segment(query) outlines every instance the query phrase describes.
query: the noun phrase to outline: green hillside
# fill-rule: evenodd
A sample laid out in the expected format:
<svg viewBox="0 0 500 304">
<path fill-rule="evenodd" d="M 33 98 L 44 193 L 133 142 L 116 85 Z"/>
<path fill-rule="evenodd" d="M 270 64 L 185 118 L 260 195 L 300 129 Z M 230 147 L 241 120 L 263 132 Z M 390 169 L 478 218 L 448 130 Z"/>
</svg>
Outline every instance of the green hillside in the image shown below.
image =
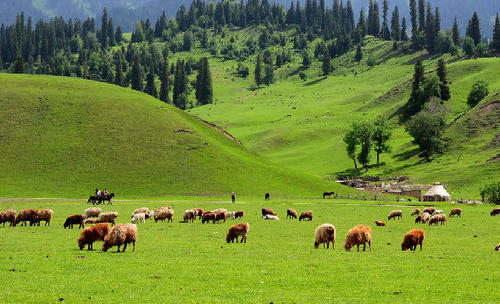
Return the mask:
<svg viewBox="0 0 500 304">
<path fill-rule="evenodd" d="M 232 191 L 245 195 L 261 196 L 266 192 L 279 195 L 308 196 L 339 186 L 328 184 L 318 178 L 286 171 L 261 159 L 227 137 L 199 120 L 145 94 L 107 84 L 73 78 L 0 74 L 0 147 L 0 196 L 15 197 L 83 197 L 91 193 L 95 187 L 108 187 L 122 198 L 149 197 L 163 197 L 171 195 L 226 195 Z"/>
<path fill-rule="evenodd" d="M 478 197 L 478 189 L 485 182 L 497 177 L 500 167 L 499 161 L 494 159 L 499 150 L 498 139 L 499 116 L 498 105 L 500 86 L 499 58 L 465 59 L 448 55 L 430 57 L 425 51 L 415 52 L 408 44 L 400 43 L 398 50 L 394 51 L 392 42 L 386 42 L 367 37 L 363 50 L 364 58 L 360 64 L 354 62 L 354 51 L 333 60 L 334 73 L 327 78 L 319 75 L 321 71 L 321 62 L 316 60 L 305 72 L 308 81 L 301 81 L 299 77 L 301 62 L 300 54 L 295 53 L 293 61 L 276 70 L 277 83 L 254 91 L 252 72 L 247 79 L 235 77 L 236 61 L 213 58 L 211 63 L 214 74 L 214 89 L 217 99 L 216 104 L 195 108 L 191 112 L 226 128 L 252 150 L 283 166 L 326 177 L 339 174 L 352 174 L 352 161 L 346 156 L 343 136 L 354 121 L 371 121 L 381 115 L 389 119 L 393 129 L 392 154 L 382 156 L 382 166 L 371 168 L 368 174 L 385 176 L 408 175 L 423 183 L 439 181 L 450 185 L 452 196 Z M 418 58 L 423 59 L 426 72 L 434 74 L 439 57 L 447 60 L 452 98 L 446 102 L 448 127 L 445 135 L 450 143 L 447 152 L 430 163 L 425 163 L 417 156 L 418 152 L 398 118 L 398 111 L 406 102 L 410 94 L 410 83 L 415 63 Z M 476 80 L 484 80 L 490 85 L 490 94 L 480 105 L 469 111 L 466 102 L 468 92 Z M 245 39 L 253 33 L 246 30 L 233 32 L 225 38 Z M 495 104 L 487 108 L 489 123 L 483 123 L 482 110 L 489 103 Z M 378 63 L 372 68 L 366 63 L 371 53 Z M 246 61 L 252 71 L 255 56 Z M 473 129 L 468 133 L 463 130 L 468 127 Z"/>
</svg>

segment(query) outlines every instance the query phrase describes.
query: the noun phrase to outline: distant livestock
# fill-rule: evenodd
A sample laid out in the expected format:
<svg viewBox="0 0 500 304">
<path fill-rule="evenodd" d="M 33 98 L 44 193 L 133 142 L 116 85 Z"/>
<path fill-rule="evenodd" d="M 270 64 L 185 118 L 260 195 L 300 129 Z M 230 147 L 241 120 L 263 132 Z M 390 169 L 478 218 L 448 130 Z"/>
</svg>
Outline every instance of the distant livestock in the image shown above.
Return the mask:
<svg viewBox="0 0 500 304">
<path fill-rule="evenodd" d="M 244 211 L 236 211 L 233 217 L 233 219 L 242 219 L 244 215 Z"/>
<path fill-rule="evenodd" d="M 119 224 L 114 226 L 110 233 L 106 235 L 102 249 L 104 252 L 108 251 L 110 247 L 117 246 L 118 248 L 117 252 L 120 252 L 120 246 L 123 245 L 123 252 L 125 252 L 126 248 L 129 243 L 133 243 L 133 251 L 135 251 L 135 245 L 137 238 L 137 226 L 134 224 Z"/>
<path fill-rule="evenodd" d="M 500 244 L 499 244 L 495 247 L 495 251 L 500 251 Z"/>
<path fill-rule="evenodd" d="M 141 207 L 143 208 L 139 208 L 134 211 L 131 216 L 133 217 L 136 214 L 143 213 L 145 214 L 145 218 L 147 219 L 153 216 L 153 215 L 150 210 L 150 209 L 146 207 Z"/>
<path fill-rule="evenodd" d="M 134 224 L 139 223 L 145 223 L 146 221 L 146 213 L 135 213 L 137 214 L 133 214 L 131 218 L 131 222 Z"/>
<path fill-rule="evenodd" d="M 455 208 L 451 210 L 449 216 L 450 217 L 452 217 L 456 215 L 456 216 L 460 217 L 462 212 L 462 209 L 460 208 Z"/>
<path fill-rule="evenodd" d="M 187 223 L 188 222 L 194 222 L 194 221 L 196 217 L 196 211 L 191 209 L 187 210 L 185 210 L 183 216 L 183 221 Z"/>
<path fill-rule="evenodd" d="M 500 213 L 500 208 L 496 208 L 494 209 L 490 212 L 490 216 L 492 216 L 499 215 Z"/>
<path fill-rule="evenodd" d="M 228 212 L 227 209 L 223 208 L 217 208 L 219 209 L 215 209 L 213 212 L 217 213 L 221 213 L 225 212 L 226 213 Z"/>
<path fill-rule="evenodd" d="M 287 214 L 286 218 L 289 219 L 287 218 L 293 219 L 297 219 L 297 213 L 295 209 L 289 208 L 287 210 Z"/>
<path fill-rule="evenodd" d="M 432 214 L 433 214 L 436 209 L 434 208 L 436 207 L 428 207 L 424 209 L 423 212 L 423 213 L 427 213 L 431 215 Z"/>
<path fill-rule="evenodd" d="M 277 215 L 272 215 L 268 214 L 264 216 L 264 219 L 267 220 L 279 220 L 279 217 L 275 216 Z"/>
<path fill-rule="evenodd" d="M 380 221 L 376 220 L 375 222 L 376 226 L 386 226 L 386 224 L 382 221 Z"/>
<path fill-rule="evenodd" d="M 83 222 L 84 226 L 87 225 L 91 225 L 96 224 L 98 223 L 98 219 L 96 218 L 87 218 L 89 219 L 85 219 Z"/>
<path fill-rule="evenodd" d="M 366 243 L 368 243 L 370 251 L 372 251 L 371 245 L 372 239 L 371 235 L 372 231 L 371 227 L 364 225 L 359 225 L 354 227 L 349 230 L 344 244 L 344 248 L 348 251 L 354 246 L 357 246 L 357 251 L 359 251 L 359 246 L 363 244 L 363 251 L 367 250 L 366 249 Z"/>
<path fill-rule="evenodd" d="M 215 220 L 215 222 L 218 222 L 223 221 L 225 224 L 226 220 L 226 212 L 218 212 L 220 213 L 216 213 Z"/>
<path fill-rule="evenodd" d="M 412 216 L 416 215 L 417 217 L 420 213 L 421 212 L 419 208 L 417 208 L 413 210 L 412 211 L 410 215 Z"/>
<path fill-rule="evenodd" d="M 40 222 L 43 221 L 45 222 L 45 226 L 50 226 L 50 222 L 52 218 L 54 212 L 50 209 L 44 209 L 42 210 L 37 210 L 36 218 L 35 223 L 39 226 L 40 226 Z"/>
<path fill-rule="evenodd" d="M 98 207 L 93 207 L 85 210 L 83 215 L 85 219 L 94 217 L 98 217 L 102 212 L 102 209 Z"/>
<path fill-rule="evenodd" d="M 305 220 L 310 221 L 314 220 L 313 219 L 313 212 L 311 211 L 306 211 L 302 212 L 299 218 L 299 221 Z"/>
<path fill-rule="evenodd" d="M 0 213 L 0 224 L 3 224 L 3 227 L 5 227 L 5 223 L 7 222 L 11 223 L 9 225 L 9 227 L 14 225 L 15 224 L 16 214 L 16 210 L 12 209 L 7 209 Z"/>
<path fill-rule="evenodd" d="M 157 209 L 156 209 L 153 216 L 155 222 L 160 221 L 165 222 L 166 219 L 167 221 L 168 222 L 173 222 L 173 220 L 174 210 L 169 208 L 170 207 L 161 207 Z"/>
<path fill-rule="evenodd" d="M 416 223 L 420 223 L 425 224 L 430 218 L 431 217 L 429 213 L 422 213 L 422 214 L 416 217 L 415 222 Z"/>
<path fill-rule="evenodd" d="M 393 210 L 388 217 L 388 220 L 394 219 L 395 220 L 397 218 L 402 219 L 402 211 L 400 210 Z"/>
<path fill-rule="evenodd" d="M 78 246 L 81 251 L 88 244 L 88 250 L 93 250 L 93 243 L 96 241 L 104 241 L 104 239 L 109 232 L 109 223 L 98 223 L 98 224 L 86 228 L 82 230 L 80 238 L 78 240 Z"/>
<path fill-rule="evenodd" d="M 326 247 L 328 250 L 330 242 L 332 243 L 332 249 L 336 249 L 335 248 L 336 230 L 334 226 L 330 224 L 323 224 L 318 227 L 315 231 L 315 237 L 314 246 L 317 250 L 318 249 L 320 244 L 325 244 L 326 242 Z"/>
<path fill-rule="evenodd" d="M 198 219 L 201 219 L 203 213 L 203 209 L 201 208 L 194 208 L 191 210 L 193 210 L 197 213 L 194 215 L 198 217 Z"/>
<path fill-rule="evenodd" d="M 420 247 L 420 251 L 422 251 L 423 242 L 424 238 L 424 230 L 420 229 L 413 229 L 411 230 L 405 234 L 403 242 L 401 246 L 403 251 L 410 249 L 411 251 L 415 251 L 418 244 Z"/>
<path fill-rule="evenodd" d="M 445 212 L 442 210 L 435 210 L 432 214 L 432 216 L 439 214 L 443 214 Z"/>
<path fill-rule="evenodd" d="M 336 193 L 332 192 L 324 192 L 323 195 L 323 199 L 328 198 L 326 197 L 330 198 Z"/>
<path fill-rule="evenodd" d="M 110 223 L 113 225 L 115 225 L 115 221 L 118 216 L 118 213 L 116 212 L 103 212 L 105 213 L 101 213 L 98 217 L 98 222 L 103 223 Z"/>
<path fill-rule="evenodd" d="M 30 226 L 37 222 L 36 221 L 37 215 L 37 211 L 33 209 L 25 209 L 20 211 L 17 215 L 13 226 L 15 226 L 22 221 L 21 226 L 27 226 L 27 222 L 30 222 Z"/>
<path fill-rule="evenodd" d="M 78 215 L 72 215 L 67 217 L 63 225 L 64 228 L 67 229 L 65 228 L 73 229 L 73 225 L 79 224 L 78 225 L 80 226 L 77 228 L 84 228 L 84 216 L 80 214 L 76 214 Z"/>
<path fill-rule="evenodd" d="M 226 218 L 234 219 L 235 212 L 234 211 L 230 211 L 226 213 Z"/>
<path fill-rule="evenodd" d="M 202 224 L 206 223 L 204 222 L 210 222 L 211 220 L 214 224 L 215 223 L 216 213 L 209 211 L 204 213 L 203 212 L 202 219 Z"/>
<path fill-rule="evenodd" d="M 271 194 L 267 193 L 265 195 L 265 201 L 269 201 L 270 199 L 270 195 Z"/>
<path fill-rule="evenodd" d="M 264 207 L 263 209 L 262 207 L 262 217 L 266 216 L 267 215 L 271 215 L 276 216 L 276 214 L 273 209 Z"/>
<path fill-rule="evenodd" d="M 237 244 L 238 242 L 238 237 L 241 237 L 241 243 L 246 243 L 247 239 L 247 234 L 249 230 L 249 224 L 247 223 L 239 223 L 241 224 L 237 224 L 230 227 L 228 232 L 226 236 L 226 242 L 229 243 L 234 243 L 235 239 Z"/>
<path fill-rule="evenodd" d="M 433 216 L 432 216 L 429 221 L 429 225 L 435 224 L 436 226 L 439 223 L 441 223 L 441 225 L 445 225 L 444 224 L 447 220 L 445 215 L 443 214 L 437 214 Z"/>
</svg>

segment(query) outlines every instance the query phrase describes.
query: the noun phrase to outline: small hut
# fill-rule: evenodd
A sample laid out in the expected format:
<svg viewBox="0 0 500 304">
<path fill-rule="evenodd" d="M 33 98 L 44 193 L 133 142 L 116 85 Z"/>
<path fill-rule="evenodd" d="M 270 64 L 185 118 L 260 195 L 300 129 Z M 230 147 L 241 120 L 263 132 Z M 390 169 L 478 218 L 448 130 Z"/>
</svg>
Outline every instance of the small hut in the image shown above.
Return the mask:
<svg viewBox="0 0 500 304">
<path fill-rule="evenodd" d="M 436 182 L 429 190 L 429 191 L 424 194 L 423 198 L 424 202 L 432 202 L 447 201 L 451 201 L 451 197 L 450 195 L 445 188 L 445 187 L 438 182 Z"/>
</svg>

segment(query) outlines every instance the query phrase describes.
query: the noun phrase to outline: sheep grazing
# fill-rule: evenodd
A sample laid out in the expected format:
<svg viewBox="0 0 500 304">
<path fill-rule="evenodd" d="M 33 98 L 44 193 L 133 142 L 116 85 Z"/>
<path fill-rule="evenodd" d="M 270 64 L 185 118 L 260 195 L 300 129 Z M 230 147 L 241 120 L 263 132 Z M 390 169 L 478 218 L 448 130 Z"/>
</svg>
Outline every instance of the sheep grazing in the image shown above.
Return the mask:
<svg viewBox="0 0 500 304">
<path fill-rule="evenodd" d="M 27 221 L 29 221 L 31 227 L 36 221 L 37 215 L 37 211 L 33 209 L 24 209 L 19 212 L 16 217 L 13 226 L 15 226 L 22 221 L 21 226 L 27 226 Z"/>
<path fill-rule="evenodd" d="M 402 219 L 402 211 L 400 210 L 393 210 L 388 217 L 388 220 L 390 220 L 394 218 L 394 221 L 397 217 L 398 218 Z"/>
<path fill-rule="evenodd" d="M 428 207 L 424 209 L 423 212 L 423 213 L 427 213 L 431 215 L 432 214 L 434 213 L 435 209 L 435 207 Z"/>
<path fill-rule="evenodd" d="M 133 243 L 133 251 L 135 251 L 135 245 L 137 238 L 137 226 L 134 224 L 119 224 L 114 226 L 110 233 L 106 235 L 104 239 L 104 243 L 102 249 L 105 253 L 110 248 L 114 246 L 118 246 L 117 252 L 120 252 L 120 246 L 122 245 L 124 246 L 122 252 L 125 252 L 126 248 L 129 243 Z"/>
<path fill-rule="evenodd" d="M 96 218 L 87 218 L 89 219 L 85 219 L 83 222 L 84 227 L 85 225 L 96 224 L 98 223 L 98 219 Z"/>
<path fill-rule="evenodd" d="M 500 251 L 500 244 L 499 244 L 495 247 L 495 251 Z"/>
<path fill-rule="evenodd" d="M 435 210 L 432 214 L 432 216 L 439 214 L 443 214 L 445 212 L 442 210 Z"/>
<path fill-rule="evenodd" d="M 84 216 L 79 214 L 75 215 L 72 215 L 67 217 L 63 225 L 64 229 L 68 228 L 73 229 L 73 225 L 77 224 L 80 226 L 77 228 L 84 228 Z"/>
<path fill-rule="evenodd" d="M 280 218 L 275 215 L 266 214 L 264 217 L 265 220 L 280 220 L 278 219 Z"/>
<path fill-rule="evenodd" d="M 402 251 L 405 251 L 409 249 L 412 251 L 416 250 L 417 245 L 420 245 L 420 251 L 422 251 L 423 242 L 424 238 L 424 230 L 420 229 L 413 229 L 411 230 L 405 234 L 403 242 L 401 245 L 402 249 Z"/>
<path fill-rule="evenodd" d="M 186 222 L 194 222 L 194 221 L 196 217 L 196 211 L 189 209 L 190 210 L 185 210 L 183 216 L 183 221 Z"/>
<path fill-rule="evenodd" d="M 233 219 L 242 219 L 244 215 L 244 211 L 236 211 L 233 217 Z"/>
<path fill-rule="evenodd" d="M 224 213 L 222 212 L 226 213 L 228 212 L 227 209 L 223 208 L 217 208 L 219 209 L 215 209 L 213 212 L 217 214 L 218 213 Z"/>
<path fill-rule="evenodd" d="M 102 212 L 102 209 L 98 207 L 93 207 L 85 210 L 83 215 L 85 219 L 94 217 L 98 217 Z"/>
<path fill-rule="evenodd" d="M 276 216 L 276 214 L 273 209 L 269 208 L 264 208 L 266 207 L 262 208 L 262 217 L 266 217 L 264 216 L 269 215 Z"/>
<path fill-rule="evenodd" d="M 413 210 L 412 211 L 410 215 L 412 216 L 416 215 L 416 216 L 420 215 L 420 211 L 421 212 L 419 208 L 417 208 Z"/>
<path fill-rule="evenodd" d="M 221 213 L 216 213 L 215 222 L 219 222 L 223 220 L 224 224 L 226 221 L 226 212 L 219 212 Z"/>
<path fill-rule="evenodd" d="M 202 224 L 204 224 L 206 222 L 213 221 L 211 222 L 215 223 L 216 214 L 214 212 L 208 211 L 209 212 L 204 212 L 202 216 Z"/>
<path fill-rule="evenodd" d="M 45 221 L 45 226 L 50 226 L 50 222 L 52 218 L 54 212 L 50 209 L 45 209 L 41 210 L 37 210 L 36 223 L 39 227 L 41 221 Z"/>
<path fill-rule="evenodd" d="M 416 223 L 421 223 L 425 224 L 430 218 L 431 217 L 429 213 L 422 213 L 422 214 L 416 217 L 415 222 Z"/>
<path fill-rule="evenodd" d="M 131 221 L 133 224 L 140 223 L 145 223 L 146 221 L 146 213 L 137 213 L 133 215 L 132 214 Z"/>
<path fill-rule="evenodd" d="M 313 212 L 311 211 L 305 211 L 303 212 L 302 212 L 299 218 L 299 221 L 305 220 L 312 221 L 313 219 Z"/>
<path fill-rule="evenodd" d="M 490 212 L 490 216 L 492 216 L 499 215 L 500 213 L 500 208 L 496 208 L 494 209 Z"/>
<path fill-rule="evenodd" d="M 451 210 L 449 216 L 450 217 L 452 217 L 456 215 L 459 217 L 461 216 L 462 210 L 461 208 L 455 208 Z"/>
<path fill-rule="evenodd" d="M 10 227 L 14 225 L 16 217 L 16 210 L 12 209 L 7 209 L 0 213 L 0 224 L 3 224 L 3 227 L 5 227 L 5 223 L 8 222 L 10 223 L 9 226 Z"/>
<path fill-rule="evenodd" d="M 316 230 L 315 231 L 315 237 L 314 246 L 317 250 L 319 248 L 319 244 L 323 244 L 323 246 L 324 246 L 326 242 L 326 247 L 328 250 L 330 242 L 332 243 L 332 249 L 335 249 L 336 230 L 334 226 L 330 224 L 325 224 L 318 226 Z"/>
<path fill-rule="evenodd" d="M 168 222 L 173 222 L 173 216 L 174 212 L 172 209 L 164 207 L 162 207 L 155 210 L 153 217 L 156 223 L 159 220 L 163 222 L 165 222 L 166 219 L 167 221 Z"/>
<path fill-rule="evenodd" d="M 286 218 L 289 219 L 287 218 L 293 219 L 297 219 L 297 214 L 296 210 L 292 209 L 293 208 L 288 208 L 287 210 L 287 214 Z"/>
<path fill-rule="evenodd" d="M 234 219 L 235 213 L 234 211 L 230 211 L 226 213 L 226 217 L 229 218 Z"/>
<path fill-rule="evenodd" d="M 88 244 L 88 250 L 93 250 L 93 243 L 96 241 L 104 241 L 104 239 L 109 232 L 109 223 L 98 223 L 98 224 L 86 228 L 82 230 L 80 238 L 78 240 L 78 246 L 81 251 Z"/>
<path fill-rule="evenodd" d="M 380 221 L 376 220 L 375 222 L 376 226 L 386 226 L 386 224 L 382 221 Z"/>
<path fill-rule="evenodd" d="M 371 245 L 372 237 L 371 235 L 372 231 L 371 227 L 364 225 L 359 225 L 354 227 L 349 230 L 345 240 L 344 247 L 349 252 L 351 248 L 356 245 L 357 247 L 357 251 L 359 251 L 359 246 L 363 244 L 363 251 L 367 250 L 366 249 L 366 243 L 368 243 L 370 251 L 372 251 Z"/>
<path fill-rule="evenodd" d="M 445 225 L 444 224 L 447 220 L 445 215 L 443 214 L 437 214 L 433 216 L 432 216 L 429 221 L 429 225 L 435 224 L 436 226 L 439 223 L 441 223 L 441 225 Z"/>
<path fill-rule="evenodd" d="M 153 216 L 153 213 L 151 213 L 150 209 L 146 207 L 141 207 L 143 208 L 139 208 L 134 211 L 131 216 L 133 217 L 135 214 L 144 213 L 147 219 Z"/>
<path fill-rule="evenodd" d="M 101 223 L 110 223 L 113 225 L 115 225 L 115 221 L 118 216 L 118 213 L 116 212 L 105 212 L 98 215 L 98 222 Z"/>
<path fill-rule="evenodd" d="M 247 223 L 239 223 L 241 224 L 237 224 L 230 227 L 226 236 L 226 242 L 229 243 L 234 243 L 235 239 L 237 244 L 238 242 L 238 237 L 242 236 L 241 237 L 241 243 L 246 243 L 247 239 L 247 234 L 249 230 L 249 224 Z"/>
<path fill-rule="evenodd" d="M 202 219 L 201 218 L 203 214 L 203 209 L 201 208 L 193 208 L 192 211 L 193 209 L 196 213 L 196 217 L 197 215 L 198 219 Z"/>
</svg>

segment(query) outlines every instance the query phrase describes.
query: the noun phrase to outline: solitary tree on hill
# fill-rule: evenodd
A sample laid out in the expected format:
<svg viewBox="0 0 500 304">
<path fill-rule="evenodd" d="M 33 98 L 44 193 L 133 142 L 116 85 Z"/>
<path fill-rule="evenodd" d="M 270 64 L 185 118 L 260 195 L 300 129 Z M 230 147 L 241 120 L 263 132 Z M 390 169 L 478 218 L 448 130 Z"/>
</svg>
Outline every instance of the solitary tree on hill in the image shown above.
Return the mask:
<svg viewBox="0 0 500 304">
<path fill-rule="evenodd" d="M 449 100 L 451 98 L 450 91 L 448 84 L 447 76 L 446 65 L 443 59 L 438 60 L 438 65 L 437 74 L 440 80 L 440 89 L 441 99 L 445 101 Z"/>
<path fill-rule="evenodd" d="M 261 75 L 262 73 L 261 68 L 262 70 L 261 63 L 261 56 L 259 53 L 257 56 L 255 68 L 254 73 L 254 77 L 256 85 L 257 85 L 259 88 L 262 83 Z"/>
<path fill-rule="evenodd" d="M 175 106 L 181 109 L 185 110 L 187 105 L 188 83 L 188 79 L 185 68 L 185 64 L 183 60 L 178 60 L 176 65 L 176 69 L 174 83 L 173 98 L 173 102 Z"/>
<path fill-rule="evenodd" d="M 199 68 L 196 84 L 196 96 L 198 104 L 202 105 L 211 104 L 213 101 L 213 95 L 212 82 L 211 75 L 209 67 L 208 58 L 204 57 L 200 59 Z"/>
<path fill-rule="evenodd" d="M 376 120 L 373 127 L 372 140 L 374 145 L 374 149 L 377 154 L 377 165 L 380 161 L 380 154 L 384 153 L 388 153 L 392 150 L 388 143 L 392 136 L 392 134 L 385 118 L 381 117 Z"/>
<path fill-rule="evenodd" d="M 163 60 L 160 66 L 160 80 L 161 84 L 160 89 L 159 98 L 161 101 L 168 102 L 170 101 L 169 97 L 170 85 L 170 81 L 168 57 L 168 47 L 165 47 L 163 51 Z"/>
<path fill-rule="evenodd" d="M 324 50 L 323 54 L 322 69 L 323 75 L 326 76 L 330 74 L 331 70 L 331 64 L 330 62 L 331 58 L 327 47 L 325 47 Z"/>
</svg>

